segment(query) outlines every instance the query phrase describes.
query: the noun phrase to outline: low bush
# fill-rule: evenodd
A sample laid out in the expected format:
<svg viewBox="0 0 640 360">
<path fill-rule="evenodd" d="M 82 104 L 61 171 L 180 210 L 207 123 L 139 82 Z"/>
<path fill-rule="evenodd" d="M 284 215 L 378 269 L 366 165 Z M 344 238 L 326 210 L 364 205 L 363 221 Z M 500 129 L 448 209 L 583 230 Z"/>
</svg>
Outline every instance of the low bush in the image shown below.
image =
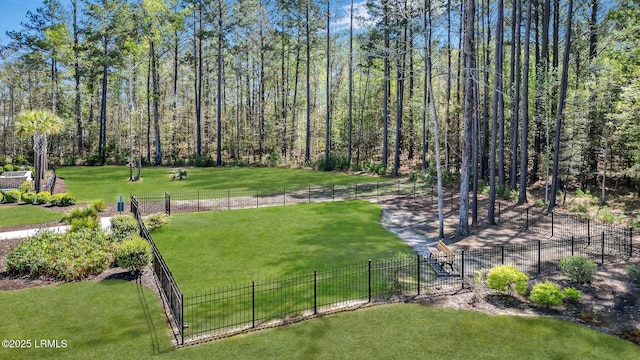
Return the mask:
<svg viewBox="0 0 640 360">
<path fill-rule="evenodd" d="M 21 195 L 22 195 L 19 190 L 9 190 L 4 193 L 4 201 L 8 203 L 16 203 L 20 201 L 21 199 Z"/>
<path fill-rule="evenodd" d="M 48 203 L 51 197 L 51 194 L 47 191 L 42 191 L 38 193 L 37 192 L 35 199 L 35 203 L 38 204 L 43 204 Z"/>
<path fill-rule="evenodd" d="M 0 202 L 1 204 L 4 200 L 4 195 L 1 191 L 0 193 Z"/>
<path fill-rule="evenodd" d="M 502 191 L 499 195 L 502 199 L 507 200 L 513 200 L 517 198 L 518 194 L 518 192 L 516 190 L 512 189 L 508 186 L 505 186 L 502 190 Z"/>
<path fill-rule="evenodd" d="M 64 194 L 54 194 L 56 195 L 52 195 L 49 199 L 49 204 L 53 206 L 61 206 L 62 202 L 62 197 L 63 199 Z"/>
<path fill-rule="evenodd" d="M 637 264 L 633 265 L 629 265 L 624 268 L 631 279 L 631 281 L 637 284 L 640 284 L 640 264 Z"/>
<path fill-rule="evenodd" d="M 543 305 L 547 307 L 556 306 L 562 305 L 564 296 L 560 286 L 554 284 L 549 281 L 548 281 L 534 285 L 531 291 L 529 299 L 534 303 Z"/>
<path fill-rule="evenodd" d="M 172 175 L 172 179 L 175 180 L 182 180 L 186 178 L 187 176 L 187 170 L 185 169 L 177 169 L 173 171 Z"/>
<path fill-rule="evenodd" d="M 132 214 L 125 214 L 123 215 L 116 215 L 111 218 L 111 229 L 113 234 L 117 239 L 122 240 L 128 236 L 133 234 L 137 234 L 139 230 L 137 221 Z"/>
<path fill-rule="evenodd" d="M 166 224 L 170 221 L 170 216 L 165 213 L 155 213 L 143 217 L 143 222 L 148 231 L 151 231 L 162 226 Z"/>
<path fill-rule="evenodd" d="M 11 164 L 5 164 L 4 167 L 4 171 L 9 172 L 14 170 L 14 166 Z"/>
<path fill-rule="evenodd" d="M 613 224 L 622 220 L 625 218 L 624 214 L 615 214 L 609 207 L 605 206 L 598 211 L 598 219 L 603 222 L 609 224 Z"/>
<path fill-rule="evenodd" d="M 64 193 L 60 193 L 62 194 L 57 194 L 50 197 L 49 202 L 52 206 L 68 206 L 76 204 L 77 202 L 76 198 L 72 194 Z"/>
<path fill-rule="evenodd" d="M 135 235 L 117 245 L 116 250 L 116 261 L 117 265 L 130 271 L 135 274 L 139 273 L 151 260 L 151 249 L 149 243 L 137 235 Z"/>
<path fill-rule="evenodd" d="M 32 190 L 32 182 L 30 181 L 25 181 L 19 186 L 18 190 L 23 194 Z"/>
<path fill-rule="evenodd" d="M 97 200 L 92 203 L 91 206 L 94 209 L 98 212 L 103 212 L 107 209 L 107 205 L 101 200 Z"/>
<path fill-rule="evenodd" d="M 22 194 L 21 198 L 23 202 L 29 204 L 33 204 L 35 200 L 36 194 L 37 193 L 29 191 Z"/>
<path fill-rule="evenodd" d="M 502 265 L 491 269 L 487 277 L 487 284 L 489 288 L 495 290 L 507 293 L 508 295 L 512 295 L 516 292 L 521 295 L 525 293 L 527 289 L 527 284 L 528 276 L 517 270 L 514 266 Z"/>
<path fill-rule="evenodd" d="M 582 284 L 591 282 L 595 276 L 597 271 L 597 263 L 594 261 L 582 256 L 571 256 L 563 258 L 560 262 L 560 267 L 562 271 L 571 281 Z"/>
<path fill-rule="evenodd" d="M 85 228 L 92 229 L 97 229 L 99 225 L 98 222 L 98 218 L 96 209 L 92 207 L 87 207 L 83 208 L 76 208 L 63 217 L 61 221 L 64 223 L 72 225 L 70 231 L 78 231 Z"/>
<path fill-rule="evenodd" d="M 61 234 L 49 232 L 42 232 L 32 237 L 27 241 L 19 245 L 8 254 L 6 260 L 6 271 L 10 274 L 34 277 L 47 276 L 67 281 L 84 278 L 88 276 L 98 274 L 105 270 L 113 261 L 114 246 L 112 238 L 100 230 L 85 230 Z"/>
<path fill-rule="evenodd" d="M 568 287 L 563 289 L 564 301 L 575 302 L 582 298 L 582 295 L 580 291 L 575 288 L 571 287 Z"/>
</svg>

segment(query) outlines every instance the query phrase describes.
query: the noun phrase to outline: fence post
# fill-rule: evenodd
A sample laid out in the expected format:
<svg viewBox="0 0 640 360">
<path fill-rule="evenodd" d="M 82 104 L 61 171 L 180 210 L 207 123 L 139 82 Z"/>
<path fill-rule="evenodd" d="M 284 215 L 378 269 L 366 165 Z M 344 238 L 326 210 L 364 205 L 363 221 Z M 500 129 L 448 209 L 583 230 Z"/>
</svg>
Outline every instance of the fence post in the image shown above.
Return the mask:
<svg viewBox="0 0 640 360">
<path fill-rule="evenodd" d="M 571 256 L 574 256 L 574 235 L 572 235 L 571 238 Z"/>
<path fill-rule="evenodd" d="M 503 244 L 501 247 L 501 264 L 504 265 L 505 261 L 505 257 L 504 246 Z"/>
<path fill-rule="evenodd" d="M 228 201 L 227 200 L 228 206 L 228 210 L 230 210 L 230 189 L 228 189 L 228 195 L 227 199 Z"/>
<path fill-rule="evenodd" d="M 462 250 L 461 259 L 461 277 L 462 289 L 464 289 L 464 282 L 465 264 L 465 252 L 466 251 Z"/>
<path fill-rule="evenodd" d="M 551 215 L 551 226 L 552 224 L 551 233 L 552 238 L 554 235 L 554 213 L 552 210 Z"/>
<path fill-rule="evenodd" d="M 633 228 L 630 227 L 629 230 L 629 256 L 631 257 L 633 254 Z"/>
<path fill-rule="evenodd" d="M 255 281 L 252 281 L 252 328 L 255 328 Z"/>
<path fill-rule="evenodd" d="M 335 185 L 336 184 L 332 185 L 332 201 L 335 202 Z"/>
<path fill-rule="evenodd" d="M 311 186 L 309 186 L 308 191 L 308 202 L 311 203 Z"/>
<path fill-rule="evenodd" d="M 538 274 L 542 273 L 541 272 L 541 241 L 539 240 L 537 241 L 538 245 Z"/>
<path fill-rule="evenodd" d="M 355 187 L 355 200 L 359 199 L 358 198 L 358 185 L 356 182 Z"/>
<path fill-rule="evenodd" d="M 317 315 L 317 269 L 314 269 L 314 315 Z"/>
<path fill-rule="evenodd" d="M 368 262 L 368 302 L 371 303 L 372 299 L 372 291 L 371 287 L 372 281 L 371 274 L 372 270 L 372 266 L 371 259 L 369 259 Z"/>
<path fill-rule="evenodd" d="M 256 189 L 256 208 L 259 208 L 259 191 L 260 190 Z"/>
<path fill-rule="evenodd" d="M 179 324 L 180 329 L 181 341 L 181 345 L 184 345 L 184 296 L 181 292 L 180 294 L 181 302 L 180 321 L 180 326 Z"/>
<path fill-rule="evenodd" d="M 420 267 L 420 254 L 417 254 L 417 295 L 420 295 L 420 280 L 421 276 Z"/>
<path fill-rule="evenodd" d="M 287 186 L 283 187 L 283 205 L 287 206 L 286 205 L 286 187 Z"/>
<path fill-rule="evenodd" d="M 169 215 L 171 215 L 171 211 L 170 196 L 169 194 L 165 192 L 165 212 Z"/>
<path fill-rule="evenodd" d="M 590 246 L 591 237 L 590 236 L 590 220 L 588 217 L 587 222 L 587 232 L 588 246 Z"/>
<path fill-rule="evenodd" d="M 200 209 L 200 199 L 199 192 L 200 192 L 198 188 L 197 193 L 197 210 L 199 213 Z"/>
<path fill-rule="evenodd" d="M 601 263 L 604 264 L 605 250 L 605 233 L 603 230 L 602 235 L 602 244 L 601 259 Z"/>
</svg>

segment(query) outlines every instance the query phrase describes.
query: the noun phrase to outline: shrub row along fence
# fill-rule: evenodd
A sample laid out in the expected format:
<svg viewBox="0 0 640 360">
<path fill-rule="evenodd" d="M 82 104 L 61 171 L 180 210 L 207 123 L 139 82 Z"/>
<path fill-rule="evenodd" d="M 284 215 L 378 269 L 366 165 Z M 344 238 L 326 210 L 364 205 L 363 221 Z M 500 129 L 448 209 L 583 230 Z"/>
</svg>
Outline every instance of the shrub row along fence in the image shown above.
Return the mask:
<svg viewBox="0 0 640 360">
<path fill-rule="evenodd" d="M 346 310 L 372 303 L 388 301 L 394 297 L 414 296 L 441 290 L 450 290 L 467 286 L 477 271 L 483 271 L 502 264 L 512 265 L 530 275 L 556 272 L 559 268 L 559 261 L 564 257 L 578 255 L 594 259 L 601 263 L 633 255 L 633 231 L 609 225 L 579 220 L 567 215 L 535 213 L 535 209 L 503 209 L 502 223 L 534 231 L 549 233 L 555 236 L 543 241 L 532 241 L 483 249 L 455 251 L 455 259 L 451 267 L 437 265 L 430 258 L 419 255 L 403 258 L 371 260 L 349 266 L 294 275 L 270 281 L 248 283 L 242 286 L 183 295 L 142 221 L 142 208 L 153 209 L 153 205 L 142 203 L 150 200 L 172 208 L 175 204 L 171 198 L 161 198 L 159 202 L 147 197 L 141 201 L 131 195 L 131 210 L 137 218 L 142 236 L 148 240 L 153 250 L 153 270 L 164 301 L 170 310 L 177 339 L 180 344 L 197 342 L 201 340 L 227 336 L 254 329 L 276 326 L 324 314 Z M 388 185 L 375 184 L 367 186 L 358 185 L 359 193 L 374 196 L 400 195 L 405 196 L 421 196 L 431 194 L 431 189 L 423 186 L 407 187 L 395 183 L 392 191 Z M 352 199 L 365 198 L 363 194 L 356 196 L 356 185 L 351 185 L 348 193 L 339 187 L 323 187 L 324 191 L 307 189 L 307 202 L 349 199 L 345 194 L 353 194 Z M 219 198 L 205 196 L 195 201 L 227 201 L 227 209 L 245 207 L 241 201 L 234 207 L 233 197 Z M 266 200 L 274 197 L 267 192 L 261 197 L 259 192 L 251 199 L 257 201 L 257 207 L 279 205 Z M 291 192 L 280 193 L 283 206 Z"/>
<path fill-rule="evenodd" d="M 159 194 L 134 194 L 135 198 L 139 200 L 140 211 L 142 215 L 159 212 L 174 213 L 252 208 L 289 205 L 304 203 L 367 199 L 371 199 L 389 196 L 399 196 L 415 198 L 429 196 L 435 204 L 436 193 L 433 185 L 410 182 L 394 181 L 392 182 L 383 182 L 341 185 L 311 186 L 300 188 L 281 188 L 210 190 L 200 190 Z M 445 206 L 453 209 L 456 205 L 454 201 L 454 192 L 449 192 L 445 197 Z"/>
</svg>

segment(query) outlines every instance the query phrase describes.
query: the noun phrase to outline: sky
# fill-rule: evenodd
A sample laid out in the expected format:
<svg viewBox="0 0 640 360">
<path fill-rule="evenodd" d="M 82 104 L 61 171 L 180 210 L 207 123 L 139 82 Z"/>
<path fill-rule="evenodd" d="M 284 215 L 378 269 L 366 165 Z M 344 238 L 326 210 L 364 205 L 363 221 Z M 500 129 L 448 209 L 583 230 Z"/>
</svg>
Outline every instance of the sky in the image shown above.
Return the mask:
<svg viewBox="0 0 640 360">
<path fill-rule="evenodd" d="M 42 0 L 0 0 L 0 43 L 6 44 L 7 40 L 6 31 L 13 30 L 19 30 L 21 27 L 20 23 L 26 20 L 26 13 L 30 10 L 34 12 L 36 8 L 40 7 L 42 4 Z"/>
</svg>

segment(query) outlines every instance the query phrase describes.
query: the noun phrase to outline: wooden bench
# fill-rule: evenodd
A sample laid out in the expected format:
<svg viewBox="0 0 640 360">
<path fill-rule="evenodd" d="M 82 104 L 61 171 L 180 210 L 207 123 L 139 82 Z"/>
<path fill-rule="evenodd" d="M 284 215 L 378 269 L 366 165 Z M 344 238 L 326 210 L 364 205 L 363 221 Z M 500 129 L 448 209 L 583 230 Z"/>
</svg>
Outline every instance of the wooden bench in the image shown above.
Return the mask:
<svg viewBox="0 0 640 360">
<path fill-rule="evenodd" d="M 455 257 L 455 252 L 448 247 L 442 240 L 439 240 L 436 248 L 432 247 L 427 247 L 431 254 L 430 257 L 434 260 L 444 269 L 444 265 L 447 264 L 453 272 L 453 264 Z"/>
</svg>

